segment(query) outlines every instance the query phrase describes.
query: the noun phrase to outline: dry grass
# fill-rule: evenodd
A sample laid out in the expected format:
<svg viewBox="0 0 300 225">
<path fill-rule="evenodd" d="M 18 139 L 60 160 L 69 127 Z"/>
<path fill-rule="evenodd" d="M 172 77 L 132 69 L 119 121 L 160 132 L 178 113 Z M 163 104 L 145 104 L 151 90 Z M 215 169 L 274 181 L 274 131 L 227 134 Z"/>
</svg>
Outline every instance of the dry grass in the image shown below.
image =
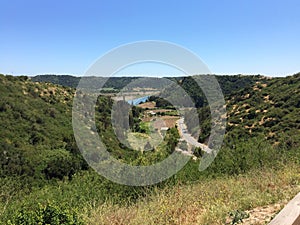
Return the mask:
<svg viewBox="0 0 300 225">
<path fill-rule="evenodd" d="M 144 102 L 146 103 L 142 103 L 138 105 L 138 107 L 143 108 L 147 108 L 152 109 L 157 108 L 155 106 L 155 102 Z"/>
<path fill-rule="evenodd" d="M 151 122 L 153 123 L 153 127 L 160 130 L 161 127 L 166 127 L 170 128 L 175 127 L 176 123 L 176 121 L 181 117 L 175 116 L 162 116 L 158 117 L 146 117 L 141 120 L 144 122 Z M 155 121 L 153 120 L 154 118 L 155 120 Z"/>
<path fill-rule="evenodd" d="M 107 203 L 94 208 L 87 214 L 91 215 L 86 219 L 89 224 L 117 224 L 121 225 L 130 224 L 136 225 L 143 224 L 180 224 L 184 225 L 199 224 L 224 224 L 228 218 L 228 213 L 233 210 L 249 210 L 260 206 L 264 206 L 273 204 L 291 199 L 300 189 L 298 185 L 300 182 L 300 165 L 295 165 L 283 168 L 281 171 L 274 171 L 270 169 L 266 169 L 263 171 L 256 171 L 241 176 L 235 177 L 218 178 L 191 185 L 178 186 L 162 190 L 158 190 L 153 194 L 128 207 L 122 207 Z"/>
<path fill-rule="evenodd" d="M 166 125 L 166 127 L 172 128 L 170 127 L 175 127 L 177 121 L 178 119 L 179 121 L 180 117 L 172 116 L 162 116 L 161 118 L 163 119 Z"/>
<path fill-rule="evenodd" d="M 265 206 L 257 207 L 246 212 L 250 215 L 249 218 L 243 220 L 243 224 L 246 225 L 263 225 L 267 222 L 271 221 L 273 216 L 273 215 L 277 214 L 277 212 L 281 210 L 286 203 L 287 205 L 287 201 L 283 201 L 285 202 L 277 203 Z"/>
</svg>

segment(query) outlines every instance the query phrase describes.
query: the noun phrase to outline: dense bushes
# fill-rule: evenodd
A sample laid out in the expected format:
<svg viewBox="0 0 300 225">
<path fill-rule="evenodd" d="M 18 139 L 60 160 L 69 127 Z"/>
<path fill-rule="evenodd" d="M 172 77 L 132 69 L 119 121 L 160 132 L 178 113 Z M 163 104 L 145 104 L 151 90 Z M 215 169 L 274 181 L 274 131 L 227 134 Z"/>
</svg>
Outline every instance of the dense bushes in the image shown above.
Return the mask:
<svg viewBox="0 0 300 225">
<path fill-rule="evenodd" d="M 68 88 L 63 88 L 55 85 L 37 84 L 29 81 L 24 77 L 6 77 L 0 75 L 0 118 L 1 122 L 0 131 L 0 176 L 21 176 L 25 178 L 32 177 L 42 183 L 46 180 L 54 178 L 61 179 L 65 177 L 71 177 L 73 173 L 84 168 L 84 161 L 80 155 L 74 140 L 71 123 L 71 110 L 72 91 Z M 69 97 L 69 103 L 65 100 Z M 8 87 L 14 87 L 13 89 Z"/>
<path fill-rule="evenodd" d="M 40 204 L 34 209 L 27 208 L 23 208 L 17 212 L 16 213 L 13 219 L 8 221 L 8 225 L 27 225 L 38 224 L 45 225 L 49 224 L 54 225 L 83 225 L 84 223 L 78 218 L 77 213 L 73 210 L 64 209 L 49 203 L 50 204 L 48 204 L 44 206 Z"/>
</svg>

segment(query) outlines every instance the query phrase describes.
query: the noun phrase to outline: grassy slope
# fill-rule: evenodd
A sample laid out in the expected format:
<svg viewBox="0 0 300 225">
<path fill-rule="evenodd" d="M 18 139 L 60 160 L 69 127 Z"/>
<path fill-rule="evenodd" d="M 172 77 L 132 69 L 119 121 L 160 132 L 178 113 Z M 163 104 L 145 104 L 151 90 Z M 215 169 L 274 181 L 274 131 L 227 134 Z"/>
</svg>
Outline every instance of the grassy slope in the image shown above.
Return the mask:
<svg viewBox="0 0 300 225">
<path fill-rule="evenodd" d="M 86 219 L 89 224 L 132 224 L 136 225 L 141 224 L 159 224 L 163 225 L 170 224 L 180 224 L 184 225 L 195 224 L 224 224 L 226 220 L 232 221 L 229 216 L 229 213 L 236 210 L 248 210 L 260 206 L 283 202 L 293 197 L 296 193 L 300 191 L 300 177 L 299 175 L 300 169 L 299 165 L 290 164 L 289 166 L 283 166 L 280 170 L 276 170 L 268 168 L 261 170 L 255 170 L 245 174 L 233 177 L 232 176 L 203 181 L 192 185 L 180 185 L 163 190 L 159 190 L 134 204 L 128 207 L 114 205 L 108 202 L 92 209 L 86 208 L 90 215 Z M 264 224 L 265 220 L 260 223 Z"/>
</svg>

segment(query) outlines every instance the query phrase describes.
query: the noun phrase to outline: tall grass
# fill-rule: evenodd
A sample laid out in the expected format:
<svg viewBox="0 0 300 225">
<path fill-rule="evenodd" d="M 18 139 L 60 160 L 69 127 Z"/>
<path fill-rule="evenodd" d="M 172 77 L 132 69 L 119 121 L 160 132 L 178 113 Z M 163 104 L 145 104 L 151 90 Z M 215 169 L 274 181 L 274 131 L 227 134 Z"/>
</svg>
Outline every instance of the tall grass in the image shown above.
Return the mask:
<svg viewBox="0 0 300 225">
<path fill-rule="evenodd" d="M 197 184 L 187 185 L 178 185 L 161 190 L 157 189 L 151 194 L 132 205 L 128 206 L 113 205 L 110 201 L 92 208 L 86 208 L 83 214 L 88 224 L 131 224 L 135 225 L 142 224 L 184 224 L 188 225 L 195 224 L 224 224 L 230 212 L 234 210 L 248 210 L 252 208 L 281 202 L 292 198 L 296 193 L 300 191 L 300 166 L 297 164 L 291 164 L 283 166 L 281 170 L 274 170 L 269 168 L 265 168 L 258 170 L 254 170 L 245 174 L 236 176 L 225 176 L 210 180 L 202 181 Z"/>
</svg>

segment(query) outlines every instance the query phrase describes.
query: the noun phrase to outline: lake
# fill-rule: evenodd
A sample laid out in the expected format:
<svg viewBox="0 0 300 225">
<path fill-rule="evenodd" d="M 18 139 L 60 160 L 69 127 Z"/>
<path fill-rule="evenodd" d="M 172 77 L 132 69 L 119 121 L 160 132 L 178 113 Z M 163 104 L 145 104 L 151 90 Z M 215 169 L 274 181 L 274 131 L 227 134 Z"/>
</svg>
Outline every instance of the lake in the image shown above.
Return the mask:
<svg viewBox="0 0 300 225">
<path fill-rule="evenodd" d="M 142 103 L 146 102 L 149 98 L 151 96 L 145 96 L 143 97 L 142 97 L 130 100 L 127 101 L 128 103 L 135 106 L 141 103 Z"/>
</svg>

